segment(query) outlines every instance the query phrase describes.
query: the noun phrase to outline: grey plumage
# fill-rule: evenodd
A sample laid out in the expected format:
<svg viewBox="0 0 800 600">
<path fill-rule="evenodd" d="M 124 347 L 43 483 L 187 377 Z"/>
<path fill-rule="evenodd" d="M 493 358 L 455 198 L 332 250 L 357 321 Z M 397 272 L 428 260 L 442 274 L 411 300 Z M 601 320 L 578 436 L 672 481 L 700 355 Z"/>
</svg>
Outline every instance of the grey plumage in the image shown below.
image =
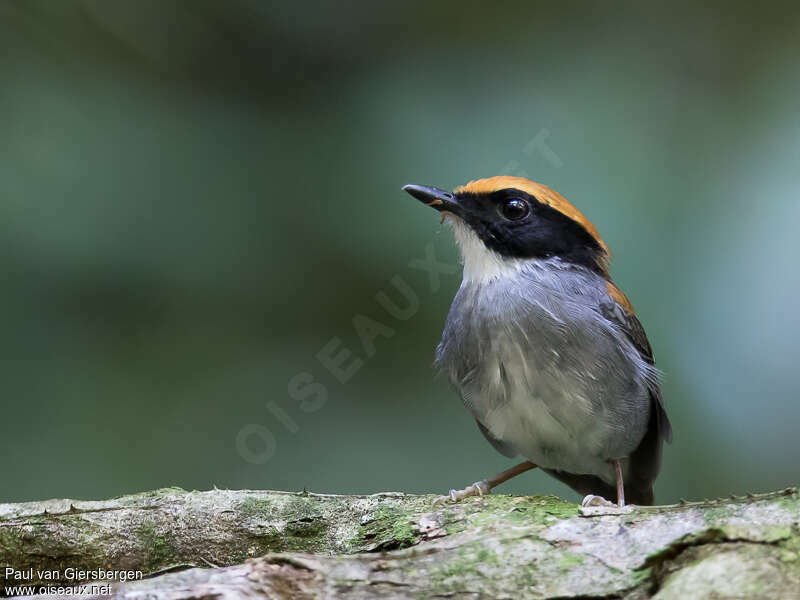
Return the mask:
<svg viewBox="0 0 800 600">
<path fill-rule="evenodd" d="M 652 504 L 652 484 L 659 469 L 662 440 L 670 436 L 669 424 L 661 404 L 658 377 L 647 342 L 635 317 L 624 313 L 608 292 L 606 279 L 585 267 L 552 258 L 518 262 L 489 277 L 466 277 L 453 300 L 435 362 L 450 379 L 486 437 L 505 456 L 520 456 L 532 461 L 580 492 L 613 497 L 615 475 L 609 460 L 622 459 L 626 488 L 633 503 Z M 457 238 L 471 235 L 464 226 L 457 226 Z M 463 252 L 465 239 L 458 240 Z"/>
<path fill-rule="evenodd" d="M 437 365 L 449 377 L 486 438 L 501 454 L 528 459 L 492 478 L 458 491 L 452 489 L 448 498 L 455 501 L 483 492 L 537 465 L 579 492 L 640 504 L 653 504 L 653 485 L 660 467 L 663 441 L 671 439 L 671 428 L 664 409 L 651 348 L 643 329 L 625 295 L 611 281 L 608 269 L 610 252 L 594 225 L 561 195 L 546 186 L 521 177 L 499 176 L 473 181 L 450 192 L 426 186 L 408 185 L 402 189 L 444 215 L 452 226 L 464 262 L 463 281 L 451 307 L 437 354 Z"/>
</svg>

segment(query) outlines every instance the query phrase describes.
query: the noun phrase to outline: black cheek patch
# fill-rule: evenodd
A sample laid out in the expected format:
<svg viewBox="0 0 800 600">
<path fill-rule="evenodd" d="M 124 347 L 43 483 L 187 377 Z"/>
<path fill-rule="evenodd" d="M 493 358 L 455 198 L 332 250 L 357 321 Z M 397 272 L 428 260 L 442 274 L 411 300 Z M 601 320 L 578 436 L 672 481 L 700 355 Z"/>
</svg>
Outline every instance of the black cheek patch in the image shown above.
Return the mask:
<svg viewBox="0 0 800 600">
<path fill-rule="evenodd" d="M 491 194 L 466 199 L 465 203 L 473 220 L 472 227 L 488 247 L 503 256 L 511 258 L 548 258 L 557 257 L 567 262 L 583 266 L 602 274 L 604 252 L 594 237 L 589 234 L 584 227 L 550 206 L 540 202 L 530 195 L 518 190 L 502 190 Z M 517 222 L 505 219 L 498 210 L 499 205 L 511 198 L 519 198 L 527 200 L 531 207 L 531 214 Z"/>
</svg>

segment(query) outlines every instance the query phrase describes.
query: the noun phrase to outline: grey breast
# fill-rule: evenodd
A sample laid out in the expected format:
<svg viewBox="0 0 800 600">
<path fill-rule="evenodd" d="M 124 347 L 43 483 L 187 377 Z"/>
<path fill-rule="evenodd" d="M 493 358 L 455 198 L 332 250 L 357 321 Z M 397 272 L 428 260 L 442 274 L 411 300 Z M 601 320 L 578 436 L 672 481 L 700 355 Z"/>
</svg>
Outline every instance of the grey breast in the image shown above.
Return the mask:
<svg viewBox="0 0 800 600">
<path fill-rule="evenodd" d="M 657 374 L 615 324 L 601 315 L 599 303 L 609 301 L 605 279 L 588 270 L 553 260 L 528 263 L 516 273 L 481 284 L 465 281 L 454 298 L 437 352 L 437 366 L 448 375 L 469 410 L 505 452 L 521 455 L 541 466 L 576 473 L 597 475 L 608 481 L 614 481 L 609 459 L 626 457 L 635 449 L 645 432 L 649 416 L 649 386 L 657 385 Z"/>
</svg>

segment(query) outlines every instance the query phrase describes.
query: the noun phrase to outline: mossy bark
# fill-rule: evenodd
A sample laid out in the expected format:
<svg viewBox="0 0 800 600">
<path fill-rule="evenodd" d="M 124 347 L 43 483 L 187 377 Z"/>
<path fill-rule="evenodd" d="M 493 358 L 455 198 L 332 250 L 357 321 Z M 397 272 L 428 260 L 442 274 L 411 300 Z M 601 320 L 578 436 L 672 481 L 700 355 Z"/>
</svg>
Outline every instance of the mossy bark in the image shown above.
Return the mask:
<svg viewBox="0 0 800 600">
<path fill-rule="evenodd" d="M 88 502 L 64 500 L 0 505 L 0 593 L 6 585 L 54 585 L 35 577 L 37 571 L 65 573 L 65 569 L 141 570 L 147 579 L 113 584 L 114 595 L 121 598 L 433 598 L 656 598 L 660 600 L 698 598 L 800 598 L 800 494 L 793 488 L 770 494 L 670 506 L 584 509 L 553 497 L 519 497 L 494 495 L 436 508 L 432 496 L 389 494 L 342 496 L 279 492 L 215 490 L 195 493 L 171 488 L 109 500 Z M 7 566 L 21 572 L 32 568 L 35 580 L 14 581 L 4 573 Z M 74 585 L 75 581 L 63 579 L 59 583 Z"/>
</svg>

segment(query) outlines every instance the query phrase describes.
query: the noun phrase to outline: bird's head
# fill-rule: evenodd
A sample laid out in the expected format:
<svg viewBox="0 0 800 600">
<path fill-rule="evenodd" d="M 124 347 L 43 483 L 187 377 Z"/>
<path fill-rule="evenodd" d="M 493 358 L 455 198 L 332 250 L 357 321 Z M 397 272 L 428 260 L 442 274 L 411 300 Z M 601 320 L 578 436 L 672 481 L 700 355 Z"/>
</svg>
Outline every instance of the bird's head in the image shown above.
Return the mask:
<svg viewBox="0 0 800 600">
<path fill-rule="evenodd" d="M 442 213 L 452 225 L 463 257 L 465 279 L 488 281 L 533 260 L 557 258 L 567 263 L 583 266 L 606 276 L 609 251 L 593 224 L 574 206 L 554 190 L 525 178 L 508 176 L 499 176 L 472 181 L 450 192 L 422 185 L 406 185 L 403 189 L 418 200 Z"/>
</svg>

